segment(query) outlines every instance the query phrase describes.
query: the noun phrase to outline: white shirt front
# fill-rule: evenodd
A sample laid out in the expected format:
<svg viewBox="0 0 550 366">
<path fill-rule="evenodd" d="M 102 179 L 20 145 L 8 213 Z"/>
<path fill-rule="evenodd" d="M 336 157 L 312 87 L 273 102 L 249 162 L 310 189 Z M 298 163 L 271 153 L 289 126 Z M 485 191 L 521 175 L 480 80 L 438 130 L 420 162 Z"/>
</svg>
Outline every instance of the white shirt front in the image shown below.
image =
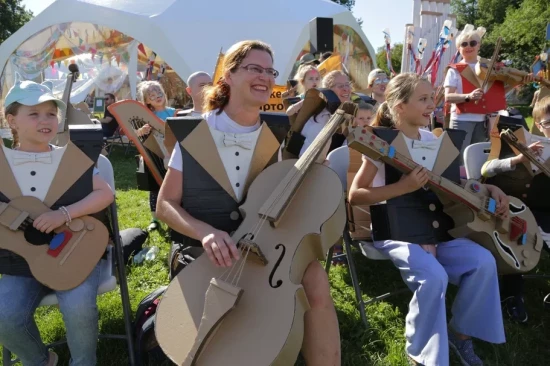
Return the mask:
<svg viewBox="0 0 550 366">
<path fill-rule="evenodd" d="M 224 111 L 217 116 L 214 111 L 206 113 L 202 115 L 208 124 L 219 154 L 238 201 L 242 200 L 244 186 L 249 170 L 256 143 L 262 127 L 259 120 L 254 126 L 242 126 L 230 119 Z M 178 142 L 174 149 L 168 166 L 181 172 L 183 164 L 180 145 Z M 238 145 L 230 143 L 230 141 L 247 141 L 246 148 Z"/>
<path fill-rule="evenodd" d="M 58 169 L 61 161 L 66 150 L 66 146 L 62 147 L 51 145 L 52 151 L 43 153 L 31 153 L 10 149 L 2 145 L 3 150 L 10 167 L 23 196 L 32 196 L 37 198 L 42 201 L 45 199 Z M 41 157 L 46 159 L 50 158 L 52 162 L 39 162 Z M 99 174 L 98 170 L 94 168 L 94 175 Z"/>
<path fill-rule="evenodd" d="M 446 77 L 444 83 L 444 88 L 451 87 L 457 88 L 456 89 L 455 93 L 462 94 L 463 92 L 462 78 L 458 70 L 451 68 L 447 72 Z M 460 114 L 456 114 L 456 104 L 453 103 L 451 106 L 451 119 L 459 121 L 484 122 L 485 120 L 485 114 L 464 113 Z M 476 62 L 468 65 L 475 73 L 475 68 Z"/>
<path fill-rule="evenodd" d="M 412 158 L 416 163 L 421 165 L 430 170 L 433 169 L 433 165 L 438 154 L 438 150 L 426 149 L 421 147 L 416 149 L 414 146 L 415 141 L 429 142 L 437 140 L 437 137 L 430 131 L 419 129 L 420 136 L 420 140 L 413 140 L 405 136 L 406 143 Z M 376 161 L 363 154 L 363 159 L 367 159 L 378 168 L 378 170 L 372 182 L 372 187 L 382 187 L 386 185 L 385 171 L 384 166 L 385 163 L 381 161 Z M 442 140 L 440 138 L 439 144 Z"/>
</svg>

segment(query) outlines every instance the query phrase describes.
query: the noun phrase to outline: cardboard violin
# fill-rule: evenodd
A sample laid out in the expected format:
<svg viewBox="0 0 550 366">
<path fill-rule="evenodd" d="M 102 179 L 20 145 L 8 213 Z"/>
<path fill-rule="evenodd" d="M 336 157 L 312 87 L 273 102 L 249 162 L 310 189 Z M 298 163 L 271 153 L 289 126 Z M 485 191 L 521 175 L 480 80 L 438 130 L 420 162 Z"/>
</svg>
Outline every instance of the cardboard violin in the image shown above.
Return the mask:
<svg viewBox="0 0 550 366">
<path fill-rule="evenodd" d="M 488 80 L 491 81 L 500 81 L 511 86 L 517 86 L 522 84 L 525 77 L 529 75 L 529 73 L 506 66 L 504 63 L 495 63 Z M 484 80 L 489 70 L 490 60 L 482 58 L 481 57 L 475 67 L 476 76 Z M 549 88 L 550 86 L 550 81 L 535 75 L 534 80 Z"/>
</svg>

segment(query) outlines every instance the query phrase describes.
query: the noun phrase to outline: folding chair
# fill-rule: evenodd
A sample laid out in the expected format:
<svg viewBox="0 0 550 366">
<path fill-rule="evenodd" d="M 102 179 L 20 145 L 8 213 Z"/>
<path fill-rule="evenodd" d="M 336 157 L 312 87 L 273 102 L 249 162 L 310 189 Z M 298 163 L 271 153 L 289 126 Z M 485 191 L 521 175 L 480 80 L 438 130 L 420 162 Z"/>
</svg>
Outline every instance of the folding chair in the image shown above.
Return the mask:
<svg viewBox="0 0 550 366">
<path fill-rule="evenodd" d="M 491 142 L 481 142 L 468 145 L 464 151 L 464 163 L 466 174 L 467 179 L 473 179 L 477 180 L 481 179 L 481 168 L 488 158 L 491 146 Z"/>
<path fill-rule="evenodd" d="M 391 296 L 407 291 L 408 288 L 399 289 L 376 297 L 365 302 L 362 297 L 362 293 L 360 288 L 356 270 L 355 263 L 352 258 L 352 252 L 351 247 L 354 246 L 359 248 L 364 256 L 373 260 L 388 260 L 390 259 L 383 255 L 374 247 L 372 241 L 362 241 L 352 240 L 348 225 L 343 231 L 343 237 L 345 249 L 345 254 L 338 255 L 333 257 L 333 252 L 334 248 L 331 248 L 327 256 L 326 269 L 328 274 L 331 264 L 331 258 L 346 256 L 352 281 L 362 320 L 368 329 L 369 325 L 365 310 L 366 305 L 379 301 Z M 350 205 L 347 199 L 348 179 L 348 172 L 350 161 L 350 154 L 348 146 L 342 146 L 330 152 L 327 157 L 330 166 L 339 176 L 346 194 L 346 205 Z M 350 212 L 351 206 L 349 209 L 345 212 Z M 348 223 L 351 223 L 348 216 Z"/>
<path fill-rule="evenodd" d="M 119 232 L 116 203 L 116 201 L 109 206 L 109 212 L 113 233 L 114 248 L 109 245 L 107 259 L 101 261 L 102 270 L 100 283 L 98 291 L 98 295 L 116 290 L 117 279 L 114 273 L 115 266 L 117 267 L 125 325 L 125 335 L 115 335 L 111 334 L 99 335 L 99 338 L 116 339 L 126 340 L 128 345 L 129 363 L 132 366 L 136 365 L 135 358 L 133 338 L 131 309 L 130 304 L 125 269 L 125 264 L 123 258 L 123 250 Z M 100 176 L 107 182 L 115 194 L 115 187 L 113 167 L 108 159 L 104 156 L 100 154 L 98 162 L 98 168 Z M 18 359 L 12 360 L 11 353 L 7 348 L 3 347 L 3 366 L 11 366 L 18 362 Z M 56 294 L 52 293 L 43 298 L 39 306 L 49 306 L 58 304 Z M 47 347 L 55 347 L 66 343 L 66 339 L 48 345 Z"/>
<path fill-rule="evenodd" d="M 122 135 L 120 127 L 117 128 L 111 137 L 104 137 L 103 139 L 104 143 L 104 147 L 107 152 L 107 157 L 109 157 L 112 150 L 115 145 L 119 145 L 125 148 L 125 155 L 127 154 L 132 144 L 130 140 L 126 136 Z"/>
</svg>

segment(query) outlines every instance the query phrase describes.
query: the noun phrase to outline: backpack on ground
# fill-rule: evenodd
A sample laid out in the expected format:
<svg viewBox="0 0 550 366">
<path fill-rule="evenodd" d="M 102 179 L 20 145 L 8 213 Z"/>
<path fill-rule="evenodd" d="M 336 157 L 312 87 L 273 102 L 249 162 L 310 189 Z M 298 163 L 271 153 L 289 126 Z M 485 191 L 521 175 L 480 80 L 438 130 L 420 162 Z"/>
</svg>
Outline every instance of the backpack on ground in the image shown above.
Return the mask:
<svg viewBox="0 0 550 366">
<path fill-rule="evenodd" d="M 156 339 L 154 330 L 155 324 L 155 316 L 158 305 L 162 296 L 168 287 L 164 286 L 153 291 L 143 299 L 138 306 L 133 327 L 134 329 L 136 362 L 138 366 L 149 365 L 159 365 L 169 360 L 161 349 Z"/>
</svg>

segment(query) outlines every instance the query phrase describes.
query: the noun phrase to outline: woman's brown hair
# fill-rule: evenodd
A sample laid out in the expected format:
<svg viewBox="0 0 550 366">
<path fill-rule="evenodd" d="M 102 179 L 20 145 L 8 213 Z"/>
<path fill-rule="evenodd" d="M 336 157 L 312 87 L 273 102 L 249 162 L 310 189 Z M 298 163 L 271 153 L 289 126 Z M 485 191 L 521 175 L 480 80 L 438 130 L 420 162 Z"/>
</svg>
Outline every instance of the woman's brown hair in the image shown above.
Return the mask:
<svg viewBox="0 0 550 366">
<path fill-rule="evenodd" d="M 4 113 L 6 124 L 8 123 L 8 115 L 12 115 L 15 116 L 17 115 L 22 104 L 21 104 L 17 102 L 14 102 L 5 108 Z M 18 147 L 19 143 L 19 138 L 16 130 L 10 126 L 9 125 L 13 138 L 12 148 Z"/>
<path fill-rule="evenodd" d="M 236 72 L 251 50 L 258 50 L 268 52 L 273 61 L 273 53 L 270 46 L 264 42 L 253 40 L 248 40 L 239 42 L 230 47 L 224 57 L 222 75 L 224 75 L 228 72 Z M 204 88 L 204 96 L 203 111 L 206 112 L 218 110 L 217 114 L 220 114 L 228 103 L 230 98 L 230 87 L 223 76 L 218 80 L 212 80 L 215 84 L 212 86 Z"/>
</svg>

